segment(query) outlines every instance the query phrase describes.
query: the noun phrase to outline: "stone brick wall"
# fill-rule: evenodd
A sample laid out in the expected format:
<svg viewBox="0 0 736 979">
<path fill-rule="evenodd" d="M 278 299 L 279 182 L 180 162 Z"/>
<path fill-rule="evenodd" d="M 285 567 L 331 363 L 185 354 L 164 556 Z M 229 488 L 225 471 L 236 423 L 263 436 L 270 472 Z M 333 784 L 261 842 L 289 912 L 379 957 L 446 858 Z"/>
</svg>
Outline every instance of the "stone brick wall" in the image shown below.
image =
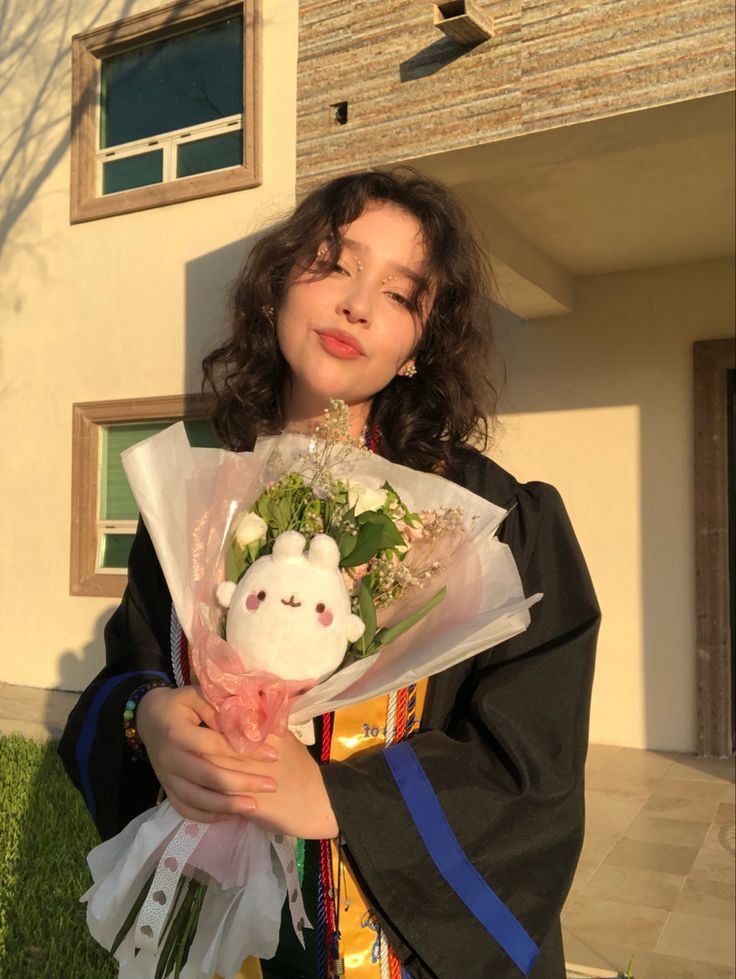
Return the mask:
<svg viewBox="0 0 736 979">
<path fill-rule="evenodd" d="M 469 50 L 448 39 L 434 26 L 432 0 L 300 0 L 297 124 L 297 187 L 299 195 L 324 179 L 355 168 L 386 163 L 663 104 L 734 89 L 733 14 L 732 0 L 477 0 L 483 14 L 494 18 L 493 38 Z M 335 123 L 331 105 L 347 101 L 347 123 Z"/>
</svg>

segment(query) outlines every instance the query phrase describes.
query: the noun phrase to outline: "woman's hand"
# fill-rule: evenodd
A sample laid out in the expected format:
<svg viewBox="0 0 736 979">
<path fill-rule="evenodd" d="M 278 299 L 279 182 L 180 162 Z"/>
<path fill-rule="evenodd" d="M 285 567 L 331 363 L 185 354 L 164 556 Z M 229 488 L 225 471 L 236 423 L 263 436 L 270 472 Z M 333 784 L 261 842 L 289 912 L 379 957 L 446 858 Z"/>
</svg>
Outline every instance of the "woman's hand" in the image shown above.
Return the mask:
<svg viewBox="0 0 736 979">
<path fill-rule="evenodd" d="M 334 838 L 338 836 L 339 828 L 322 777 L 319 765 L 306 748 L 289 731 L 283 736 L 269 735 L 263 747 L 272 747 L 279 757 L 273 762 L 254 761 L 251 765 L 251 771 L 271 775 L 276 783 L 276 791 L 272 793 L 255 793 L 256 807 L 249 815 L 249 819 L 268 831 L 309 839 Z"/>
<path fill-rule="evenodd" d="M 215 710 L 203 699 L 196 686 L 174 689 L 161 687 L 152 689 L 141 698 L 136 711 L 137 729 L 158 779 L 175 809 L 187 818 L 208 823 L 235 814 L 250 816 L 256 806 L 256 798 L 264 799 L 277 788 L 271 771 L 278 751 L 273 744 L 262 744 L 253 756 L 247 757 L 234 753 L 225 738 L 216 730 Z"/>
</svg>

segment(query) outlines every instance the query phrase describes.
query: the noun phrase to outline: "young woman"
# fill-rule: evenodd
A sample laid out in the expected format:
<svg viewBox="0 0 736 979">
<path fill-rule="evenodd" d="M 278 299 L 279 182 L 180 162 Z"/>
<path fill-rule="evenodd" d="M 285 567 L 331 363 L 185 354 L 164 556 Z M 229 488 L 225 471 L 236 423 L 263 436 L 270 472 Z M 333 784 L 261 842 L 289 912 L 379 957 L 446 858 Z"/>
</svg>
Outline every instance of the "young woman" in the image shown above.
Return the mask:
<svg viewBox="0 0 736 979">
<path fill-rule="evenodd" d="M 499 534 L 514 553 L 526 594 L 543 591 L 527 632 L 404 693 L 404 727 L 414 772 L 404 780 L 394 777 L 395 746 L 385 747 L 386 698 L 324 717 L 316 748 L 308 750 L 291 735 L 269 737 L 255 758 L 235 757 L 215 727 L 213 712 L 194 687 L 147 686 L 170 678 L 171 601 L 146 529 L 140 525 L 130 560 L 128 588 L 106 631 L 108 665 L 84 693 L 69 720 L 60 751 L 71 777 L 83 793 L 103 838 L 115 834 L 136 814 L 155 803 L 160 786 L 181 814 L 204 821 L 239 812 L 269 829 L 313 841 L 340 839 L 339 854 L 325 842 L 307 844 L 304 889 L 315 927 L 303 952 L 285 924 L 277 958 L 262 964 L 263 976 L 323 978 L 329 970 L 361 979 L 386 975 L 447 979 L 564 978 L 559 914 L 574 872 L 583 836 L 583 776 L 598 608 L 584 563 L 558 493 L 545 483 L 522 484 L 467 444 L 484 436 L 494 405 L 485 263 L 460 206 L 444 187 L 409 170 L 350 174 L 313 191 L 282 224 L 265 234 L 252 249 L 233 292 L 231 337 L 204 361 L 205 386 L 214 394 L 213 424 L 227 448 L 248 450 L 259 433 L 312 430 L 331 396 L 348 402 L 353 433 L 390 460 L 448 477 L 510 511 Z M 135 721 L 148 758 L 136 761 L 125 744 L 121 716 L 131 693 L 138 702 Z M 333 947 L 335 930 L 345 938 L 345 949 Z"/>
</svg>

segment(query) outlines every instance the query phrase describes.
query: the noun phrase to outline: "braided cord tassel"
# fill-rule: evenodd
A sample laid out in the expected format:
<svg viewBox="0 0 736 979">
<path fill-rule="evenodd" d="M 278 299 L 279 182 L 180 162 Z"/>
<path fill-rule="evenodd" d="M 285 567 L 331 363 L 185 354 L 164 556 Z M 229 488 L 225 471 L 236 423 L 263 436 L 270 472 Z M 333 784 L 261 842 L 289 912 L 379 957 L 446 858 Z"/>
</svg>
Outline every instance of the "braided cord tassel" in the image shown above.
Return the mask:
<svg viewBox="0 0 736 979">
<path fill-rule="evenodd" d="M 407 711 L 407 705 L 408 699 L 407 688 L 403 688 L 397 692 L 396 699 L 396 728 L 395 741 L 400 741 L 404 739 L 406 731 Z"/>
<path fill-rule="evenodd" d="M 416 723 L 416 707 L 417 703 L 416 688 L 416 684 L 412 684 L 407 688 L 407 712 L 406 729 L 405 733 L 407 737 L 412 734 Z"/>
<path fill-rule="evenodd" d="M 389 946 L 389 971 L 390 979 L 401 979 L 401 965 L 393 950 Z"/>
<path fill-rule="evenodd" d="M 404 740 L 415 724 L 416 700 L 416 686 L 412 685 L 389 694 L 388 702 L 385 745 Z M 395 953 L 388 943 L 383 933 L 379 928 L 380 948 L 380 973 L 381 979 L 401 979 L 401 965 Z"/>
<path fill-rule="evenodd" d="M 385 746 L 388 747 L 394 742 L 396 733 L 396 721 L 397 695 L 396 691 L 392 691 L 388 696 L 387 714 L 385 732 Z"/>
<path fill-rule="evenodd" d="M 179 651 L 180 665 L 184 684 L 187 685 L 191 682 L 189 662 L 189 644 L 186 636 L 183 630 L 181 630 Z"/>
<path fill-rule="evenodd" d="M 383 932 L 384 931 L 380 931 L 380 979 L 391 979 L 390 968 L 390 949 Z"/>
<path fill-rule="evenodd" d="M 181 666 L 181 645 L 183 636 L 183 632 L 177 616 L 172 602 L 170 625 L 170 651 L 171 663 L 174 677 L 177 687 L 183 687 L 186 683 Z"/>
<path fill-rule="evenodd" d="M 317 966 L 319 979 L 327 979 L 331 968 L 331 952 L 332 936 L 335 929 L 334 912 L 331 894 L 333 886 L 331 870 L 331 847 L 330 840 L 320 840 L 320 862 L 318 886 L 317 931 Z M 322 736 L 320 752 L 320 761 L 325 764 L 329 761 L 332 733 L 332 714 L 323 714 L 322 719 Z"/>
</svg>

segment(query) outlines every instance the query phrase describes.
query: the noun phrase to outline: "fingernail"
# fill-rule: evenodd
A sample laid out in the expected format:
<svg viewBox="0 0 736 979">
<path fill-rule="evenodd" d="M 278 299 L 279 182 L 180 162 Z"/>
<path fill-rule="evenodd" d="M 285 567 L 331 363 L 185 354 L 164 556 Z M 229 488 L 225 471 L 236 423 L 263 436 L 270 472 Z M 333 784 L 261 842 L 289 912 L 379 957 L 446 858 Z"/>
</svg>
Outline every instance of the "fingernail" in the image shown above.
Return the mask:
<svg viewBox="0 0 736 979">
<path fill-rule="evenodd" d="M 277 787 L 274 781 L 269 779 L 270 780 L 263 780 L 260 785 L 259 789 L 263 792 L 275 792 Z"/>
<path fill-rule="evenodd" d="M 247 813 L 255 810 L 256 806 L 255 800 L 250 799 L 246 799 L 242 801 L 242 810 Z"/>
<path fill-rule="evenodd" d="M 278 760 L 279 755 L 276 749 L 269 745 L 263 745 L 261 751 L 263 760 L 274 761 Z"/>
</svg>

